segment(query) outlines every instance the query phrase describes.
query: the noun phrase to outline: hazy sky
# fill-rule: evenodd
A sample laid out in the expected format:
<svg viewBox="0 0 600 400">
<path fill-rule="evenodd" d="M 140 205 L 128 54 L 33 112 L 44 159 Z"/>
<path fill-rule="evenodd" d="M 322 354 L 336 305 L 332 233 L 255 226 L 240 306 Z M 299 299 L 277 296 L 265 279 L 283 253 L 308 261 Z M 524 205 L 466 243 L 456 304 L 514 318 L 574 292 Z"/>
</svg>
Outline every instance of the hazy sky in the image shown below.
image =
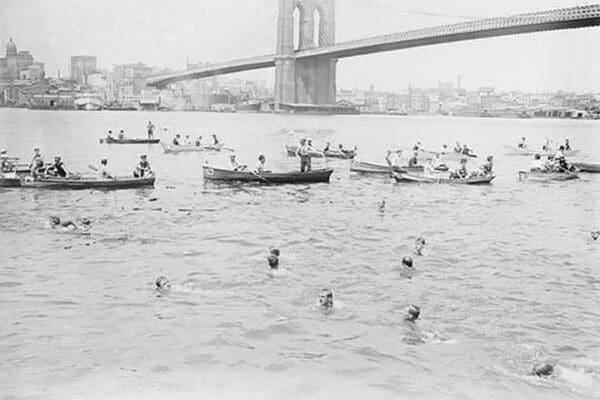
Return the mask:
<svg viewBox="0 0 600 400">
<path fill-rule="evenodd" d="M 274 53 L 278 0 L 165 0 L 0 0 L 0 43 L 3 48 L 11 36 L 20 50 L 29 50 L 37 60 L 45 62 L 47 74 L 55 76 L 59 68 L 63 77 L 69 73 L 69 59 L 72 54 L 97 55 L 99 66 L 108 68 L 113 64 L 141 61 L 149 65 L 180 69 L 185 67 L 186 59 L 216 61 Z M 368 87 L 372 84 L 379 89 L 397 90 L 406 88 L 409 83 L 418 86 L 436 86 L 438 81 L 455 81 L 458 75 L 462 76 L 463 87 L 473 88 L 490 85 L 503 89 L 600 91 L 600 27 L 514 36 L 396 51 L 341 60 L 338 64 L 338 88 Z M 336 0 L 338 41 L 448 23 L 461 22 L 474 18 L 501 16 L 538 10 L 595 3 L 591 1 L 559 0 L 506 0 L 491 2 L 478 0 Z M 274 73 L 272 69 L 237 74 L 241 77 L 273 81 Z"/>
</svg>

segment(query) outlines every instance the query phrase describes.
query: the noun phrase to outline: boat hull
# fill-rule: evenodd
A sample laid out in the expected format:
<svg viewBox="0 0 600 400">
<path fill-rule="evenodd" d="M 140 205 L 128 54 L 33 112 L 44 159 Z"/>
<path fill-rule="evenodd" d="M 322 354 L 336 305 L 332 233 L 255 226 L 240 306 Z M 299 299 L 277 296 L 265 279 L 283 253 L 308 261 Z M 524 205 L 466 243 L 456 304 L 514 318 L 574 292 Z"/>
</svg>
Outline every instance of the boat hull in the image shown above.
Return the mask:
<svg viewBox="0 0 600 400">
<path fill-rule="evenodd" d="M 17 177 L 0 177 L 0 187 L 20 187 L 21 185 L 21 180 Z"/>
<path fill-rule="evenodd" d="M 519 171 L 519 180 L 522 181 L 526 180 L 529 181 L 545 182 L 554 181 L 562 181 L 578 179 L 580 177 L 575 173 L 570 173 L 548 172 L 539 172 L 523 171 Z"/>
<path fill-rule="evenodd" d="M 589 163 L 583 162 L 573 162 L 570 164 L 574 166 L 577 168 L 578 172 L 593 173 L 600 173 L 600 164 Z"/>
<path fill-rule="evenodd" d="M 138 138 L 122 139 L 118 139 L 107 137 L 105 138 L 100 139 L 100 143 L 115 144 L 158 144 L 160 141 L 160 139 L 144 139 Z"/>
<path fill-rule="evenodd" d="M 479 176 L 463 179 L 449 179 L 445 173 L 443 178 L 442 176 L 436 178 L 423 175 L 418 175 L 407 173 L 400 174 L 395 172 L 393 175 L 397 182 L 431 183 L 438 184 L 468 185 L 490 184 L 495 177 L 494 175 Z"/>
<path fill-rule="evenodd" d="M 285 184 L 308 183 L 328 183 L 330 179 L 333 169 L 327 169 L 315 170 L 308 172 L 301 172 L 297 171 L 284 173 L 257 173 L 238 171 L 225 170 L 203 166 L 203 175 L 206 180 L 228 182 L 254 182 L 266 184 Z"/>
<path fill-rule="evenodd" d="M 424 166 L 417 166 L 411 167 L 405 166 L 392 168 L 386 165 L 364 162 L 353 162 L 350 167 L 350 171 L 355 172 L 363 173 L 382 174 L 390 174 L 392 171 L 397 172 L 424 172 Z"/>
<path fill-rule="evenodd" d="M 155 176 L 145 178 L 119 177 L 115 179 L 59 179 L 55 178 L 29 179 L 22 179 L 21 186 L 25 188 L 52 189 L 61 190 L 101 189 L 104 190 L 110 190 L 129 189 L 145 187 L 153 187 L 155 182 Z"/>
<path fill-rule="evenodd" d="M 286 149 L 288 156 L 296 156 L 296 152 L 298 148 L 298 146 L 292 146 L 288 145 L 287 147 L 286 145 Z M 321 152 L 313 151 L 315 152 L 311 152 L 310 154 L 312 158 L 323 158 L 324 156 L 325 155 Z"/>
</svg>

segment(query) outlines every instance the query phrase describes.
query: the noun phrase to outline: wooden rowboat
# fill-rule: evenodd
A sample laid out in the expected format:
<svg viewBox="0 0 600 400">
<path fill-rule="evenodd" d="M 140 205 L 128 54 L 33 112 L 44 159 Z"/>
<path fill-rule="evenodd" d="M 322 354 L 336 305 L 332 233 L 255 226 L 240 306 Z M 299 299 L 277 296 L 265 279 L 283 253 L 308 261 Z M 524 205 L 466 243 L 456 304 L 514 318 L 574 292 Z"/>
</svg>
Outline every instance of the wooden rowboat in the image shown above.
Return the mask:
<svg viewBox="0 0 600 400">
<path fill-rule="evenodd" d="M 73 179 L 67 178 L 45 178 L 33 179 L 29 177 L 21 180 L 21 187 L 30 188 L 71 190 L 84 189 L 100 189 L 107 190 L 128 189 L 144 187 L 154 187 L 155 175 L 143 178 L 125 177 L 117 177 L 114 179 L 82 178 Z"/>
<path fill-rule="evenodd" d="M 156 144 L 160 142 L 160 139 L 154 139 L 132 138 L 128 138 L 130 139 L 125 138 L 121 139 L 115 138 L 108 136 L 108 137 L 100 139 L 100 143 L 115 144 Z"/>
<path fill-rule="evenodd" d="M 292 172 L 278 173 L 270 172 L 256 173 L 248 171 L 234 171 L 214 168 L 207 166 L 203 166 L 203 175 L 205 179 L 213 181 L 246 182 L 255 182 L 268 184 L 323 183 L 329 182 L 333 169 L 327 169 L 313 170 L 309 172 L 302 172 L 296 171 Z"/>
<path fill-rule="evenodd" d="M 455 184 L 467 185 L 488 184 L 496 177 L 493 175 L 478 176 L 462 179 L 450 179 L 448 174 L 441 174 L 437 177 L 430 177 L 423 175 L 418 175 L 407 173 L 393 173 L 394 178 L 398 182 L 432 183 Z"/>
<path fill-rule="evenodd" d="M 568 172 L 543 172 L 523 171 L 519 171 L 519 181 L 525 180 L 532 181 L 544 182 L 551 181 L 563 181 L 577 179 L 580 177 L 576 173 Z"/>
<path fill-rule="evenodd" d="M 537 154 L 548 156 L 546 155 L 552 155 L 556 154 L 557 150 L 546 150 L 540 149 L 536 150 L 529 147 L 524 148 L 520 148 L 517 146 L 503 144 L 506 151 L 505 155 L 520 155 L 531 156 Z M 573 156 L 578 154 L 581 150 L 567 150 L 563 152 L 565 156 Z"/>
<path fill-rule="evenodd" d="M 172 153 L 191 152 L 214 151 L 222 151 L 224 144 L 214 145 L 205 145 L 201 146 L 191 145 L 175 145 L 171 144 L 161 143 L 165 153 Z"/>
<path fill-rule="evenodd" d="M 589 163 L 583 162 L 573 162 L 570 164 L 574 166 L 577 168 L 578 172 L 595 173 L 600 173 L 600 164 Z"/>
<path fill-rule="evenodd" d="M 381 164 L 370 163 L 366 162 L 355 162 L 357 161 L 351 163 L 350 167 L 350 171 L 355 172 L 363 173 L 384 174 L 389 174 L 393 171 L 398 172 L 423 172 L 425 166 L 419 165 L 412 167 L 407 166 L 397 167 L 390 168 L 389 166 Z"/>
</svg>

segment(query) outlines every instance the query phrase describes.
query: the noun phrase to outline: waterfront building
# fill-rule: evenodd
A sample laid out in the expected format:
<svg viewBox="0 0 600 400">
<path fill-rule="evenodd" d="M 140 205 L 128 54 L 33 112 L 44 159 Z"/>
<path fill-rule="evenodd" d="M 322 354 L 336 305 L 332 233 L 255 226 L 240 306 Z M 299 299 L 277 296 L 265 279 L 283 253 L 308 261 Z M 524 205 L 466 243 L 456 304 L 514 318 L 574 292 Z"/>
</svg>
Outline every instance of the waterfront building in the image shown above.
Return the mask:
<svg viewBox="0 0 600 400">
<path fill-rule="evenodd" d="M 96 57 L 90 56 L 78 55 L 80 56 L 71 56 L 71 80 L 80 85 L 88 84 L 88 76 L 93 73 L 97 71 L 97 64 Z"/>
</svg>

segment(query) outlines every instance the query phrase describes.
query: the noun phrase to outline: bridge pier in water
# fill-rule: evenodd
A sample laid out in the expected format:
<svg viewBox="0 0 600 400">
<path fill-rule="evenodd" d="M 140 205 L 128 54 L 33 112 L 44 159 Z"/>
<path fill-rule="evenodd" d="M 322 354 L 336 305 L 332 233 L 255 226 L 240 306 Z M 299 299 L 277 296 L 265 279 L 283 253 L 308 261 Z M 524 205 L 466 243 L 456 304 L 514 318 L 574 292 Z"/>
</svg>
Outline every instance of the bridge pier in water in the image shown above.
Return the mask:
<svg viewBox="0 0 600 400">
<path fill-rule="evenodd" d="M 277 110 L 281 110 L 283 105 L 289 107 L 298 104 L 331 105 L 336 104 L 336 75 L 337 59 L 326 57 L 307 59 L 296 59 L 296 52 L 323 46 L 330 46 L 335 44 L 335 0 L 279 0 L 279 10 L 277 36 L 277 45 L 275 61 L 276 76 L 275 83 L 275 106 Z M 295 21 L 294 14 L 296 14 L 297 21 Z"/>
</svg>

